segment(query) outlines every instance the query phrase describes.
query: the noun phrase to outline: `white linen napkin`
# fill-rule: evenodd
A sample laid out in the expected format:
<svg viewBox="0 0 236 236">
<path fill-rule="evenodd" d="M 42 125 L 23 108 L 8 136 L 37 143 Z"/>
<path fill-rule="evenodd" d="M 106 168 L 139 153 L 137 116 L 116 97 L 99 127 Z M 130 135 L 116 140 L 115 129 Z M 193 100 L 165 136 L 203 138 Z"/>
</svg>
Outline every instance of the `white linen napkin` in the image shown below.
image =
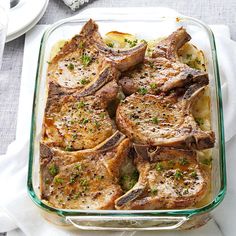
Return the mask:
<svg viewBox="0 0 236 236">
<path fill-rule="evenodd" d="M 28 144 L 30 125 L 32 102 L 34 87 L 34 82 L 37 60 L 37 54 L 40 40 L 44 27 L 38 26 L 27 34 L 26 38 L 22 77 L 21 90 L 19 104 L 19 112 L 16 139 L 9 147 L 6 155 L 0 157 L 0 189 L 2 190 L 0 196 L 0 205 L 4 213 L 0 217 L 0 232 L 8 231 L 10 235 L 22 235 L 22 231 L 26 235 L 32 235 L 36 236 L 45 235 L 55 235 L 59 236 L 70 235 L 78 235 L 78 231 L 72 230 L 68 231 L 65 227 L 59 227 L 52 224 L 45 220 L 40 214 L 36 207 L 29 198 L 26 189 L 26 180 L 28 160 Z M 228 27 L 224 26 L 211 26 L 216 36 L 216 42 L 219 58 L 220 69 L 224 94 L 224 107 L 227 141 L 236 134 L 236 129 L 233 124 L 233 119 L 235 117 L 235 107 L 236 97 L 232 90 L 236 85 L 234 68 L 236 68 L 236 43 L 230 40 Z M 197 235 L 218 236 L 223 235 L 220 230 L 221 227 L 225 236 L 231 236 L 236 230 L 236 225 L 234 221 L 236 214 L 234 211 L 234 200 L 236 196 L 236 182 L 233 178 L 234 169 L 233 168 L 236 164 L 235 158 L 233 158 L 236 151 L 233 147 L 236 143 L 236 138 L 232 138 L 227 144 L 228 180 L 228 194 L 224 202 L 214 212 L 214 217 L 217 221 L 217 225 L 213 219 L 206 225 L 196 230 L 181 232 L 161 232 L 161 235 L 187 235 L 192 236 Z M 103 232 L 79 231 L 80 235 L 108 235 L 120 236 L 133 235 L 137 236 L 146 235 L 157 235 L 157 232 Z M 22 230 L 14 230 L 18 227 Z M 86 16 L 90 17 L 87 11 Z M 95 9 L 89 9 L 91 12 Z M 119 11 L 123 12 L 121 8 Z"/>
</svg>

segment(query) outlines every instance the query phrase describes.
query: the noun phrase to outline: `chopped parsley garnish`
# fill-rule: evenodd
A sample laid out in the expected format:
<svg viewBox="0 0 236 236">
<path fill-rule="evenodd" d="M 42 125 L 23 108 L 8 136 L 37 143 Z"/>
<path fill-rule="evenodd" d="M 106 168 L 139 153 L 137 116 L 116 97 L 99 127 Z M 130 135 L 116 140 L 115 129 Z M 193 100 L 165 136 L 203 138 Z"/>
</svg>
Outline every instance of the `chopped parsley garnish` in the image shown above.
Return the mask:
<svg viewBox="0 0 236 236">
<path fill-rule="evenodd" d="M 183 194 L 185 195 L 189 193 L 189 190 L 188 189 L 184 189 Z"/>
<path fill-rule="evenodd" d="M 159 119 L 157 117 L 153 117 L 152 120 L 152 121 L 154 124 L 158 124 L 159 123 Z"/>
<path fill-rule="evenodd" d="M 73 196 L 73 199 L 76 200 L 81 196 L 81 193 L 79 192 L 77 193 Z"/>
<path fill-rule="evenodd" d="M 110 42 L 106 44 L 108 45 L 106 46 L 113 48 L 114 47 L 114 43 Z"/>
<path fill-rule="evenodd" d="M 206 159 L 202 159 L 200 162 L 205 165 L 211 165 L 212 159 L 212 158 L 209 159 L 205 158 Z"/>
<path fill-rule="evenodd" d="M 86 187 L 88 186 L 88 180 L 86 179 L 80 179 L 80 181 L 79 181 L 81 186 Z"/>
<path fill-rule="evenodd" d="M 189 161 L 185 158 L 183 158 L 179 160 L 180 165 L 184 166 L 189 164 Z"/>
<path fill-rule="evenodd" d="M 84 42 L 80 42 L 78 46 L 80 49 L 84 48 Z"/>
<path fill-rule="evenodd" d="M 73 151 L 73 149 L 71 145 L 69 145 L 65 147 L 65 151 Z"/>
<path fill-rule="evenodd" d="M 161 171 L 164 169 L 163 165 L 161 163 L 157 163 L 156 166 L 156 170 L 160 172 Z"/>
<path fill-rule="evenodd" d="M 49 166 L 49 171 L 50 175 L 55 176 L 57 175 L 59 171 L 58 167 L 54 164 L 53 164 Z"/>
<path fill-rule="evenodd" d="M 201 118 L 195 118 L 195 122 L 196 121 L 198 125 L 203 125 L 204 124 L 204 120 Z"/>
<path fill-rule="evenodd" d="M 148 92 L 146 88 L 142 87 L 138 89 L 139 94 L 144 95 L 148 93 L 146 92 Z"/>
<path fill-rule="evenodd" d="M 106 177 L 102 175 L 98 175 L 97 177 L 96 175 L 96 179 L 101 180 L 105 178 Z"/>
<path fill-rule="evenodd" d="M 80 163 L 76 163 L 78 164 L 75 164 L 74 168 L 75 166 L 75 170 L 76 169 L 79 171 L 83 170 L 82 169 L 82 165 Z"/>
<path fill-rule="evenodd" d="M 105 113 L 103 112 L 99 114 L 100 118 L 103 118 L 101 119 L 105 118 Z"/>
<path fill-rule="evenodd" d="M 84 118 L 82 121 L 82 124 L 87 124 L 89 122 L 88 118 Z"/>
<path fill-rule="evenodd" d="M 62 184 L 64 181 L 62 178 L 56 177 L 55 176 L 54 182 L 57 184 Z"/>
<path fill-rule="evenodd" d="M 156 195 L 158 192 L 157 188 L 156 187 L 152 187 L 154 188 L 151 188 L 151 193 L 152 195 Z"/>
<path fill-rule="evenodd" d="M 179 170 L 176 170 L 176 171 L 174 175 L 175 179 L 179 180 L 180 179 L 183 177 L 183 173 Z"/>
<path fill-rule="evenodd" d="M 128 43 L 130 47 L 131 48 L 136 46 L 138 42 L 138 40 L 137 39 L 133 40 L 133 41 L 126 38 L 123 40 Z"/>
<path fill-rule="evenodd" d="M 194 178 L 198 177 L 197 176 L 197 175 L 196 171 L 194 171 L 190 173 L 190 176 Z"/>
<path fill-rule="evenodd" d="M 155 83 L 150 83 L 151 90 L 152 89 L 156 89 L 157 88 L 157 84 Z"/>
<path fill-rule="evenodd" d="M 81 100 L 78 104 L 78 108 L 83 108 L 85 105 L 86 104 L 82 101 Z"/>
<path fill-rule="evenodd" d="M 84 79 L 81 79 L 80 83 L 83 85 L 88 84 L 90 81 L 86 78 L 82 78 Z"/>
<path fill-rule="evenodd" d="M 69 64 L 67 67 L 69 70 L 74 70 L 74 64 L 70 63 Z"/>
<path fill-rule="evenodd" d="M 120 185 L 121 185 L 123 190 L 127 191 L 131 189 L 137 182 L 139 177 L 139 175 L 138 171 L 134 170 L 136 171 L 134 171 L 130 174 L 126 174 L 121 176 L 120 181 Z"/>
<path fill-rule="evenodd" d="M 69 182 L 70 184 L 75 183 L 75 179 L 76 181 L 75 177 L 70 177 L 70 181 Z"/>
<path fill-rule="evenodd" d="M 92 57 L 88 56 L 90 55 L 83 54 L 81 57 L 81 61 L 84 66 L 88 66 L 92 60 Z"/>
<path fill-rule="evenodd" d="M 95 125 L 97 129 L 98 128 L 102 125 L 97 121 L 95 121 Z"/>
<path fill-rule="evenodd" d="M 73 140 L 77 139 L 77 134 L 73 134 L 72 136 Z"/>
</svg>

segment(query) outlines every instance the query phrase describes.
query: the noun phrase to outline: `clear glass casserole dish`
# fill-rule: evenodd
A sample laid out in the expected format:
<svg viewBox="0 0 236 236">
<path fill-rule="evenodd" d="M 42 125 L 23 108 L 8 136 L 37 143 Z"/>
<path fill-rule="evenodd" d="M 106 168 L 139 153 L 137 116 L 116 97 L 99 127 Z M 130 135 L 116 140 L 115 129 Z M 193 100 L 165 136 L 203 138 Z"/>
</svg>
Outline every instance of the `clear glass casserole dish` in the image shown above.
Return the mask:
<svg viewBox="0 0 236 236">
<path fill-rule="evenodd" d="M 203 50 L 207 61 L 207 65 L 210 83 L 211 107 L 211 118 L 212 128 L 215 133 L 216 141 L 213 153 L 211 184 L 211 200 L 203 206 L 185 209 L 161 210 L 79 210 L 57 209 L 50 206 L 40 199 L 39 184 L 39 149 L 45 105 L 47 98 L 47 62 L 53 46 L 60 40 L 67 40 L 79 33 L 81 28 L 88 19 L 66 19 L 52 25 L 44 34 L 41 41 L 36 79 L 32 118 L 28 178 L 28 191 L 31 198 L 36 205 L 41 209 L 44 216 L 49 220 L 60 225 L 72 225 L 81 229 L 98 230 L 102 229 L 115 230 L 162 230 L 189 229 L 201 226 L 207 222 L 210 218 L 210 212 L 223 200 L 226 190 L 226 177 L 225 152 L 222 100 L 215 42 L 213 33 L 209 28 L 201 22 L 195 19 L 187 17 L 155 17 L 155 19 L 133 19 L 131 16 L 126 19 L 124 15 L 121 18 L 107 20 L 93 19 L 98 23 L 101 34 L 114 30 L 136 34 L 139 38 L 150 39 L 155 39 L 161 37 L 166 36 L 181 26 L 184 26 L 192 37 L 192 41 L 198 48 Z"/>
</svg>

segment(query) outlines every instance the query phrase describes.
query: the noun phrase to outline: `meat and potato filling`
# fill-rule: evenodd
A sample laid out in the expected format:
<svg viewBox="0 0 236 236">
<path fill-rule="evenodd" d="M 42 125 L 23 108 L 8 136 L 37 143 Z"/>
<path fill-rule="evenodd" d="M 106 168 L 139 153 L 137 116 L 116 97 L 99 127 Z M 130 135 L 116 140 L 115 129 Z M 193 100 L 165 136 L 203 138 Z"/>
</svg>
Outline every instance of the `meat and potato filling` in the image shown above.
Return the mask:
<svg viewBox="0 0 236 236">
<path fill-rule="evenodd" d="M 94 21 L 89 20 L 82 29 L 80 33 L 68 41 L 61 41 L 59 50 L 55 49 L 48 63 L 48 97 L 45 112 L 40 152 L 41 196 L 50 205 L 57 208 L 76 209 L 126 209 L 163 209 L 186 208 L 201 204 L 209 192 L 210 186 L 211 160 L 211 148 L 215 145 L 214 133 L 211 129 L 210 112 L 210 98 L 208 85 L 209 81 L 204 53 L 188 42 L 192 38 L 183 27 L 179 28 L 168 37 L 147 42 L 130 34 L 113 31 L 108 33 L 102 38 Z"/>
</svg>

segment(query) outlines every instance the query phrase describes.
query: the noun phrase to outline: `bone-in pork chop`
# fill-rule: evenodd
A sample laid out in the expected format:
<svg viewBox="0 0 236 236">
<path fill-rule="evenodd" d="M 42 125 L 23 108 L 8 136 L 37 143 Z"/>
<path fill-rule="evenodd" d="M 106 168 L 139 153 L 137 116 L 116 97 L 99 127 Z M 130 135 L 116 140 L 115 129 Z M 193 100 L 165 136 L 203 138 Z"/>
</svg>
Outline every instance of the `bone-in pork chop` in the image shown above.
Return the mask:
<svg viewBox="0 0 236 236">
<path fill-rule="evenodd" d="M 81 31 L 80 34 L 75 36 L 61 48 L 60 52 L 53 58 L 48 67 L 49 90 L 57 88 L 62 93 L 70 93 L 79 92 L 80 96 L 84 96 L 91 95 L 109 81 L 113 80 L 117 80 L 120 74 L 119 70 L 123 71 L 139 63 L 143 60 L 147 44 L 143 43 L 129 50 L 114 50 L 107 47 L 99 33 L 97 24 L 90 19 L 84 26 Z"/>
<path fill-rule="evenodd" d="M 208 77 L 207 73 L 202 71 L 191 68 L 187 65 L 180 62 L 178 59 L 177 50 L 181 47 L 192 38 L 187 34 L 186 29 L 180 28 L 168 37 L 157 44 L 156 48 L 151 57 L 146 57 L 143 63 L 128 71 L 122 74 L 121 78 L 119 82 L 121 85 L 125 94 L 129 95 L 137 91 L 152 94 L 158 94 L 162 92 L 167 92 L 173 89 L 177 88 L 181 88 L 185 86 L 189 86 L 195 83 L 201 83 L 207 85 L 208 83 Z"/>
<path fill-rule="evenodd" d="M 200 129 L 191 113 L 191 105 L 198 94 L 202 91 L 204 87 L 200 88 L 192 89 L 187 90 L 183 98 L 178 101 L 175 99 L 167 97 L 150 95 L 151 94 L 144 95 L 134 94 L 126 98 L 118 107 L 116 115 L 116 120 L 118 128 L 131 139 L 134 143 L 145 144 L 153 146 L 171 146 L 185 148 L 189 148 L 202 149 L 214 147 L 214 133 L 211 131 L 203 131 Z"/>
<path fill-rule="evenodd" d="M 152 160 L 147 160 L 140 156 L 137 156 L 135 161 L 139 172 L 139 179 L 135 186 L 125 194 L 116 200 L 116 209 L 145 209 L 180 208 L 188 207 L 192 206 L 206 195 L 209 185 L 209 179 L 205 172 L 200 167 L 196 159 L 196 153 L 193 151 L 170 148 L 158 148 L 155 151 L 155 156 L 153 156 Z"/>
<path fill-rule="evenodd" d="M 49 204 L 57 208 L 78 209 L 114 209 L 114 201 L 124 193 L 118 183 L 119 179 L 119 170 L 121 165 L 128 153 L 129 145 L 129 140 L 124 137 L 116 143 L 109 139 L 107 142 L 111 144 L 109 148 L 96 150 L 91 149 L 73 152 L 68 152 L 62 151 L 56 148 L 51 148 L 41 143 L 41 185 L 42 199 L 47 200 Z"/>
<path fill-rule="evenodd" d="M 43 139 L 42 137 L 43 142 L 51 146 L 59 147 L 67 151 L 74 150 L 78 150 L 92 148 L 99 144 L 112 135 L 116 129 L 106 109 L 109 102 L 116 98 L 118 87 L 115 81 L 111 81 L 98 91 L 92 96 L 80 97 L 75 94 L 71 95 L 63 96 L 56 94 L 48 98 L 48 103 L 45 111 L 44 126 Z"/>
</svg>

